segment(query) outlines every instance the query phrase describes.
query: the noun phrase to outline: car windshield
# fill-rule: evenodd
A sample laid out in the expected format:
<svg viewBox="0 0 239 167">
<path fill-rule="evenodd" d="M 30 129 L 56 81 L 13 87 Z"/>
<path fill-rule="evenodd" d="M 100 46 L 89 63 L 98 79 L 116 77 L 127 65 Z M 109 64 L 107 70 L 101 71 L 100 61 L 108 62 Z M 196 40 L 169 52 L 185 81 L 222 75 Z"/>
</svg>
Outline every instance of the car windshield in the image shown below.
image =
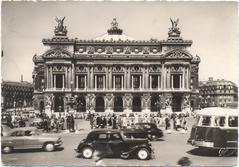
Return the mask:
<svg viewBox="0 0 239 167">
<path fill-rule="evenodd" d="M 214 126 L 218 126 L 223 127 L 225 126 L 225 117 L 221 117 L 217 116 L 216 118 L 215 116 L 214 122 Z"/>
<path fill-rule="evenodd" d="M 34 136 L 39 135 L 42 133 L 38 130 L 26 130 L 25 132 L 25 136 Z"/>
<path fill-rule="evenodd" d="M 236 116 L 229 116 L 228 121 L 229 128 L 230 127 L 238 127 L 238 117 Z"/>
</svg>

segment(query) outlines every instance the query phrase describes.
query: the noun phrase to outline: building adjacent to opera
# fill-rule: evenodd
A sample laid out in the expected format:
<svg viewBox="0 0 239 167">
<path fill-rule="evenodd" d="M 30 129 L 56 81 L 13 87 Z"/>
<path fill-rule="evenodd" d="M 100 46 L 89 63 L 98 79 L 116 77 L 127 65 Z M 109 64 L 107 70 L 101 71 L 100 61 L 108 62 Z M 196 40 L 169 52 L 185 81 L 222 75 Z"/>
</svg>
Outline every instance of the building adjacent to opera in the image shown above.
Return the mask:
<svg viewBox="0 0 239 167">
<path fill-rule="evenodd" d="M 119 28 L 116 19 L 112 20 L 111 27 L 104 35 L 92 40 L 81 40 L 68 38 L 66 26 L 63 25 L 64 17 L 62 20 L 57 19 L 58 24 L 55 28 L 54 35 L 51 39 L 43 39 L 42 42 L 49 49 L 41 55 L 34 55 L 33 60 L 35 65 L 33 73 L 34 87 L 34 107 L 40 110 L 44 109 L 46 113 L 55 113 L 72 111 L 73 110 L 81 112 L 89 111 L 94 112 L 114 112 L 118 113 L 143 112 L 170 112 L 187 111 L 198 108 L 198 71 L 200 59 L 197 55 L 193 55 L 188 51 L 192 44 L 192 40 L 185 40 L 180 36 L 181 32 L 177 26 L 178 21 L 172 21 L 172 26 L 169 30 L 167 40 L 156 40 L 152 39 L 147 41 L 136 40 L 124 34 L 122 29 Z"/>
<path fill-rule="evenodd" d="M 237 108 L 238 106 L 238 88 L 236 84 L 230 81 L 226 80 L 218 80 L 220 79 L 214 80 L 211 76 L 208 81 L 203 81 L 199 82 L 199 94 L 200 105 L 202 108 L 207 107 L 216 107 L 214 106 L 221 107 L 230 107 Z"/>
<path fill-rule="evenodd" d="M 2 111 L 11 111 L 22 110 L 23 108 L 27 109 L 26 108 L 32 107 L 33 88 L 33 86 L 31 83 L 21 80 L 21 82 L 9 81 L 2 81 L 1 86 L 1 91 L 2 89 L 1 96 L 1 103 Z"/>
</svg>

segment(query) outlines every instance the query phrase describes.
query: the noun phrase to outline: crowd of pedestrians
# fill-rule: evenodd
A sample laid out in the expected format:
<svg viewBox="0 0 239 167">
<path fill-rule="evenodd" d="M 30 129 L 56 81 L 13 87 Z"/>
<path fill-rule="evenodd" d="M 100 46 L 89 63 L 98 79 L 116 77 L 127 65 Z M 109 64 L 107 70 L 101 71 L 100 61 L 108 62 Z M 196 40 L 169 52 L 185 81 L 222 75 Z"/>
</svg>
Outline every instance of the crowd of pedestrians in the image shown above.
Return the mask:
<svg viewBox="0 0 239 167">
<path fill-rule="evenodd" d="M 11 114 L 2 115 L 2 122 L 5 122 L 10 128 L 17 127 L 34 126 L 39 128 L 46 132 L 62 132 L 64 129 L 70 132 L 74 132 L 82 128 L 80 125 L 80 119 L 84 119 L 90 121 L 90 129 L 103 128 L 122 129 L 131 127 L 137 123 L 155 123 L 159 128 L 163 128 L 167 131 L 175 130 L 176 131 L 182 130 L 187 131 L 187 119 L 188 115 L 172 113 L 173 114 L 147 113 L 137 113 L 123 114 L 119 114 L 111 113 L 113 114 L 99 113 L 89 113 L 73 114 L 65 113 L 57 115 L 53 115 L 50 117 L 43 113 L 39 114 L 34 114 L 33 116 L 23 117 L 19 114 L 20 115 L 9 115 Z"/>
</svg>

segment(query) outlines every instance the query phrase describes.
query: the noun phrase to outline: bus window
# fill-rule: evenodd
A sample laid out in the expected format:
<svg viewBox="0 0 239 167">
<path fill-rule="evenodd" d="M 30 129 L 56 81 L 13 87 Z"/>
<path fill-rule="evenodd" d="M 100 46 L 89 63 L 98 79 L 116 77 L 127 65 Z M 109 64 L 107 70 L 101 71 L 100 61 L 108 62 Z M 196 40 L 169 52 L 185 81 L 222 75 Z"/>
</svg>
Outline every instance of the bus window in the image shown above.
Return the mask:
<svg viewBox="0 0 239 167">
<path fill-rule="evenodd" d="M 214 125 L 217 126 L 224 127 L 225 125 L 225 117 L 215 117 Z"/>
<path fill-rule="evenodd" d="M 210 126 L 211 122 L 211 117 L 209 116 L 203 116 L 202 125 L 205 126 Z"/>
<path fill-rule="evenodd" d="M 229 116 L 228 123 L 229 127 L 238 127 L 238 117 L 234 116 Z"/>
</svg>

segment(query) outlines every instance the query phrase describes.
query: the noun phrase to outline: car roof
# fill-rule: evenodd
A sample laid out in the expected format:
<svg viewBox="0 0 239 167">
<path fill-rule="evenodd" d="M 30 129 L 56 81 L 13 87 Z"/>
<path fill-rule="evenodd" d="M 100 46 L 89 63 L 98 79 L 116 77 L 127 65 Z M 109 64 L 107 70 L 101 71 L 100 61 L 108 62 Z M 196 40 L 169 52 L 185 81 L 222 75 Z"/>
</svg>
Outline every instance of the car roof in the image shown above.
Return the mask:
<svg viewBox="0 0 239 167">
<path fill-rule="evenodd" d="M 211 115 L 216 116 L 238 116 L 238 109 L 225 108 L 219 107 L 208 107 L 210 108 L 205 108 L 195 112 L 198 115 L 213 116 Z"/>
<path fill-rule="evenodd" d="M 113 129 L 95 129 L 97 130 L 93 130 L 89 133 L 117 133 L 115 132 L 119 133 L 120 131 L 121 130 Z"/>
<path fill-rule="evenodd" d="M 19 128 L 14 128 L 9 131 L 9 133 L 11 133 L 15 131 L 24 131 L 31 130 L 29 131 L 36 130 L 38 129 L 35 127 L 21 127 Z"/>
</svg>

